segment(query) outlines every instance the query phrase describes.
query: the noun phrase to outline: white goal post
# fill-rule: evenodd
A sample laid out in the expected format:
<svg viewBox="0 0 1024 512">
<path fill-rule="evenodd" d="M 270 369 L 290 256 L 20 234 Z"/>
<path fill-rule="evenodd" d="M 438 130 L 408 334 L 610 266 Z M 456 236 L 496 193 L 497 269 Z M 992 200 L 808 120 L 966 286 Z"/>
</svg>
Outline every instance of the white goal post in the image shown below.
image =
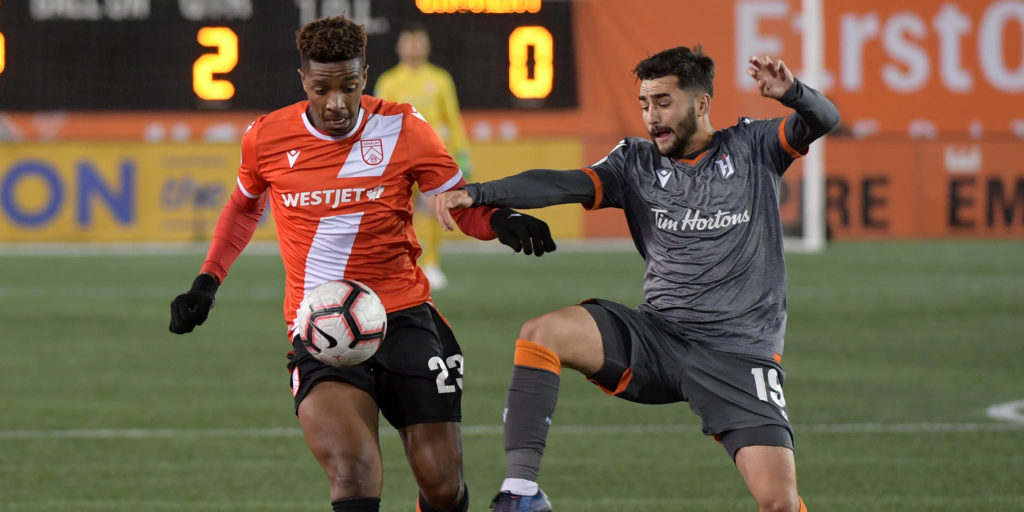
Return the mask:
<svg viewBox="0 0 1024 512">
<path fill-rule="evenodd" d="M 808 154 L 803 157 L 802 198 L 802 229 L 799 237 L 785 237 L 785 250 L 801 252 L 819 252 L 824 250 L 826 242 L 824 162 L 825 162 L 825 139 L 819 139 L 812 144 Z M 823 0 L 802 0 L 802 66 L 800 80 L 814 88 L 823 91 L 824 81 L 824 23 Z"/>
</svg>

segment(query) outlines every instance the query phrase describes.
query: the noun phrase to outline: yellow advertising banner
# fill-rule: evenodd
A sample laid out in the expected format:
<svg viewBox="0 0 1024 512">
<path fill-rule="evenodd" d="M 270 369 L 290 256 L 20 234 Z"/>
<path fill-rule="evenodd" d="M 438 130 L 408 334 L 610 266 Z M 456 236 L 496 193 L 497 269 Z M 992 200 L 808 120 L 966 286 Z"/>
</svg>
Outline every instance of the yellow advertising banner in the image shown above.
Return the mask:
<svg viewBox="0 0 1024 512">
<path fill-rule="evenodd" d="M 238 144 L 204 144 L 76 143 L 38 144 L 0 145 L 0 240 L 7 242 L 56 242 L 206 241 L 210 239 L 221 209 L 234 189 L 239 155 Z M 254 240 L 271 240 L 275 235 L 268 210 L 256 233 Z"/>
<path fill-rule="evenodd" d="M 235 186 L 239 152 L 238 144 L 150 144 L 137 143 L 34 143 L 0 146 L 0 242 L 58 242 L 209 241 L 220 212 Z M 479 170 L 474 179 L 492 179 L 534 167 L 577 168 L 581 165 L 581 144 L 578 140 L 565 139 L 513 144 L 482 144 L 474 148 L 474 158 Z M 578 205 L 567 205 L 532 212 L 547 221 L 557 238 L 577 238 L 581 236 L 582 210 Z M 275 232 L 268 209 L 253 240 L 274 240 Z M 435 222 L 432 215 L 417 215 L 418 231 L 426 228 L 425 223 Z M 458 232 L 447 234 L 446 238 L 461 239 L 466 237 Z"/>
</svg>

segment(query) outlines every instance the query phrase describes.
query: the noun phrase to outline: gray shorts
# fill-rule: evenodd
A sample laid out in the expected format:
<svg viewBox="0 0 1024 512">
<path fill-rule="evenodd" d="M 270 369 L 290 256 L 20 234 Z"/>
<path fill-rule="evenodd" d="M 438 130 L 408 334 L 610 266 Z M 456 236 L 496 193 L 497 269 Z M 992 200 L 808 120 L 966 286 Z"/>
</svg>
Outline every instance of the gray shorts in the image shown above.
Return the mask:
<svg viewBox="0 0 1024 512">
<path fill-rule="evenodd" d="M 761 445 L 793 447 L 793 437 L 782 387 L 786 375 L 779 363 L 770 358 L 711 350 L 702 345 L 679 336 L 669 323 L 654 312 L 632 309 L 618 303 L 601 299 L 592 299 L 581 304 L 595 318 L 603 340 L 605 362 L 600 370 L 588 378 L 607 393 L 633 402 L 649 404 L 688 402 L 692 411 L 702 419 L 702 431 L 720 440 L 732 458 L 742 446 Z"/>
</svg>

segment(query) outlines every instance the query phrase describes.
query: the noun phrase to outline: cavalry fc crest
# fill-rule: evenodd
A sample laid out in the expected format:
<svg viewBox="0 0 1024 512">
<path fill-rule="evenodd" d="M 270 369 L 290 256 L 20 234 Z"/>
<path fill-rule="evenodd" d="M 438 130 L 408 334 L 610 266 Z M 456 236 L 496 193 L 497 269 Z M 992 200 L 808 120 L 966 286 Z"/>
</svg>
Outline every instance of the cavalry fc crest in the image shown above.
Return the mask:
<svg viewBox="0 0 1024 512">
<path fill-rule="evenodd" d="M 365 140 L 360 140 L 361 155 L 364 162 L 370 165 L 376 165 L 382 162 L 383 158 L 383 150 L 382 139 L 369 139 Z"/>
</svg>

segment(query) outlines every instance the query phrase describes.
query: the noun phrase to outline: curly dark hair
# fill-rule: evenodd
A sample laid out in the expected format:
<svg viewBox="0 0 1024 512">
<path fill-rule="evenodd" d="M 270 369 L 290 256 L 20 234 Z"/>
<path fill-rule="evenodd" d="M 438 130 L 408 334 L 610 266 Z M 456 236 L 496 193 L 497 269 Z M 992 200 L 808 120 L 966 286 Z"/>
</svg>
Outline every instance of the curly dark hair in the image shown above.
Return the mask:
<svg viewBox="0 0 1024 512">
<path fill-rule="evenodd" d="M 711 58 L 703 54 L 702 47 L 698 45 L 693 48 L 678 47 L 662 51 L 641 61 L 633 71 L 634 76 L 640 80 L 656 79 L 670 75 L 675 75 L 678 79 L 680 88 L 685 90 L 690 89 L 713 96 L 714 63 Z"/>
<path fill-rule="evenodd" d="M 334 63 L 344 61 L 359 57 L 365 64 L 366 60 L 365 53 L 367 38 L 364 27 L 341 15 L 318 19 L 305 25 L 296 34 L 296 44 L 300 54 L 302 68 L 308 68 L 309 60 L 325 63 Z"/>
</svg>

